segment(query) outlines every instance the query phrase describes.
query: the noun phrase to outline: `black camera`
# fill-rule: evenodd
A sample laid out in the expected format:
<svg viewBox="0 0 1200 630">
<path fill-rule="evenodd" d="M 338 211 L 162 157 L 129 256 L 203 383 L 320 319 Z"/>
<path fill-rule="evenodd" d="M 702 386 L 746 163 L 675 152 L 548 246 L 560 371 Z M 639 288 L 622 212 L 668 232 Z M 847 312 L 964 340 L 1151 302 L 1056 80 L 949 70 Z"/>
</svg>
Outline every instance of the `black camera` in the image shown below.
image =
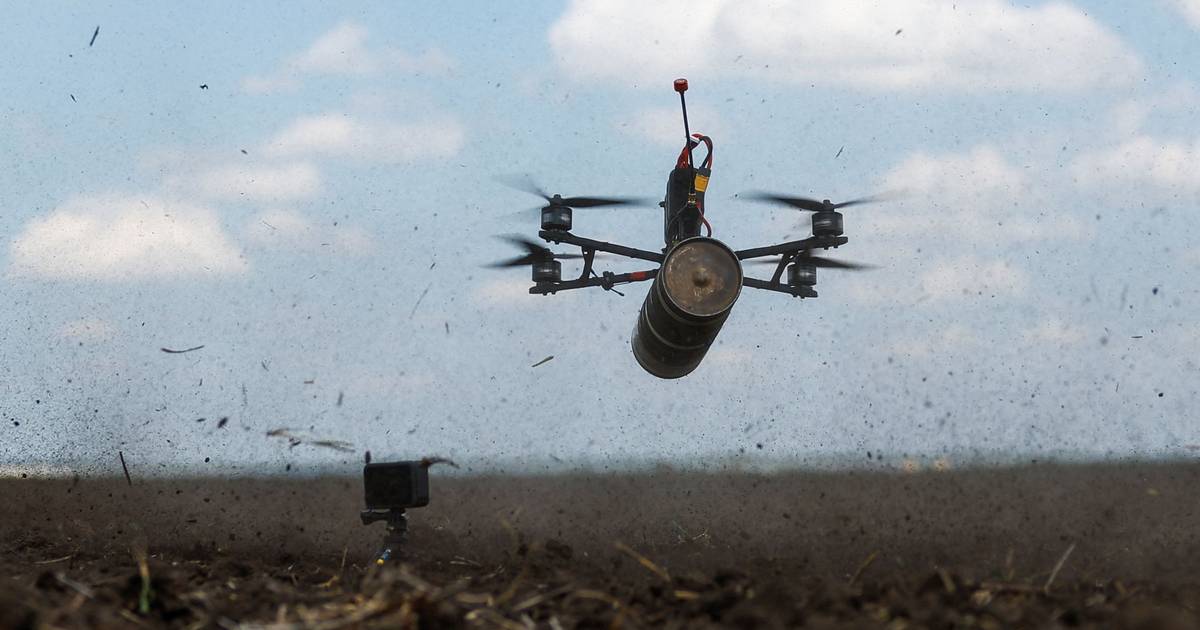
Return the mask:
<svg viewBox="0 0 1200 630">
<path fill-rule="evenodd" d="M 401 557 L 407 538 L 408 525 L 405 509 L 428 506 L 430 498 L 429 488 L 428 461 L 401 461 L 382 463 L 366 464 L 363 469 L 364 491 L 366 507 L 360 514 L 363 524 L 368 525 L 377 521 L 385 521 L 387 526 L 383 547 L 376 556 L 376 563 L 381 566 Z"/>
<path fill-rule="evenodd" d="M 363 474 L 366 509 L 371 510 L 389 510 L 428 506 L 430 497 L 428 468 L 419 461 L 393 462 L 368 464 L 364 466 Z"/>
</svg>

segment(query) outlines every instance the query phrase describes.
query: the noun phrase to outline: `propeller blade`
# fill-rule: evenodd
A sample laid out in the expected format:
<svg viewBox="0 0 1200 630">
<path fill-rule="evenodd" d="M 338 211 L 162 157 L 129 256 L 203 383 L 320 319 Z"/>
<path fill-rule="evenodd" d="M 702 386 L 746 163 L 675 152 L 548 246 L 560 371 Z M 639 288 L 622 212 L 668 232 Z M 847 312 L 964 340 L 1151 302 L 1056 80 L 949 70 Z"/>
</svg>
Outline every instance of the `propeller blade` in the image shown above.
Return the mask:
<svg viewBox="0 0 1200 630">
<path fill-rule="evenodd" d="M 499 182 L 509 187 L 541 197 L 547 204 L 552 205 L 556 204 L 573 208 L 578 208 L 623 205 L 646 203 L 644 199 L 620 197 L 588 197 L 584 196 L 566 197 L 548 194 L 527 175 L 515 175 L 496 178 Z"/>
<path fill-rule="evenodd" d="M 508 235 L 502 235 L 497 237 L 526 250 L 531 255 L 541 255 L 550 252 L 548 248 L 526 237 L 509 233 Z"/>
<path fill-rule="evenodd" d="M 781 203 L 802 210 L 816 212 L 828 209 L 832 210 L 857 205 L 885 201 L 893 198 L 897 195 L 893 193 L 882 193 L 838 203 L 827 204 L 823 201 L 805 197 L 777 195 L 772 193 L 758 192 L 751 192 L 738 196 L 754 201 Z"/>
<path fill-rule="evenodd" d="M 625 205 L 630 205 L 641 202 L 641 200 L 630 198 L 614 198 L 592 197 L 569 197 L 561 199 L 562 204 L 572 208 L 578 208 L 608 206 Z"/>
<path fill-rule="evenodd" d="M 800 259 L 817 267 L 842 269 L 847 270 L 868 270 L 878 268 L 874 265 L 842 261 L 831 259 L 815 257 Z"/>
<path fill-rule="evenodd" d="M 816 267 L 825 268 L 832 268 L 850 270 L 867 270 L 879 268 L 874 265 L 842 261 L 814 256 L 799 256 L 792 261 L 810 264 Z M 777 266 L 780 261 L 779 257 L 771 259 L 753 259 L 748 261 L 744 261 L 743 264 L 758 265 L 768 265 Z"/>
<path fill-rule="evenodd" d="M 539 259 L 531 255 L 527 255 L 484 265 L 483 266 L 487 268 L 506 268 L 523 266 L 532 264 Z"/>
<path fill-rule="evenodd" d="M 509 176 L 498 178 L 500 182 L 514 189 L 529 193 L 543 198 L 547 203 L 551 203 L 551 196 L 549 195 L 535 183 L 531 177 L 527 175 Z"/>
<path fill-rule="evenodd" d="M 839 203 L 832 205 L 836 209 L 856 205 L 881 202 L 893 199 L 898 196 L 896 193 L 886 192 Z"/>
<path fill-rule="evenodd" d="M 821 201 L 809 198 L 792 196 L 785 196 L 762 192 L 751 192 L 738 196 L 754 201 L 781 203 L 798 209 L 816 212 L 824 209 L 824 205 Z"/>
<path fill-rule="evenodd" d="M 541 245 L 537 242 L 523 236 L 512 234 L 496 236 L 498 238 L 525 250 L 525 255 L 485 265 L 483 267 L 494 268 L 504 268 L 530 265 L 550 257 L 561 260 L 574 259 L 583 259 L 585 255 L 573 253 L 554 253 L 547 247 Z M 604 252 L 595 252 L 596 257 L 602 256 Z"/>
</svg>

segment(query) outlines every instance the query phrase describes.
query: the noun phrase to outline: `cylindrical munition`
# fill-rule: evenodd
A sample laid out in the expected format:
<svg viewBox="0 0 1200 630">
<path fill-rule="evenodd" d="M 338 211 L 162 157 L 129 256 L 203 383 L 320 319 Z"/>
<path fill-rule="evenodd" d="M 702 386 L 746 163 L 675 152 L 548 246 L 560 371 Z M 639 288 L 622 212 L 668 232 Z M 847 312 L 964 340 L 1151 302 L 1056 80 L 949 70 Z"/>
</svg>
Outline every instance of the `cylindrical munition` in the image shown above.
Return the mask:
<svg viewBox="0 0 1200 630">
<path fill-rule="evenodd" d="M 740 293 L 743 278 L 741 265 L 734 252 L 720 241 L 705 237 L 695 237 L 680 242 L 668 252 L 643 304 L 632 338 L 633 353 L 638 362 L 647 372 L 664 379 L 677 378 L 687 375 L 699 365 L 723 325 Z"/>
</svg>

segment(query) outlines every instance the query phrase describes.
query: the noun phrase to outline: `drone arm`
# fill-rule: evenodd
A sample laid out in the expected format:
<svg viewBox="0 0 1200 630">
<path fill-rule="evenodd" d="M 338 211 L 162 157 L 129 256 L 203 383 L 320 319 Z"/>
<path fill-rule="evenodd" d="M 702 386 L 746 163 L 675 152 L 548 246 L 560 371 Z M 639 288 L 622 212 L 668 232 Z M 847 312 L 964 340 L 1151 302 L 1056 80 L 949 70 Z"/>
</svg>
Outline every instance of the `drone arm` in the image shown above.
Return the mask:
<svg viewBox="0 0 1200 630">
<path fill-rule="evenodd" d="M 602 251 L 627 257 L 652 262 L 661 263 L 664 257 L 662 253 L 647 251 L 580 237 L 568 232 L 557 230 L 539 230 L 539 237 L 549 242 L 558 243 L 565 243 L 579 246 L 585 250 Z"/>
<path fill-rule="evenodd" d="M 568 281 L 539 283 L 529 289 L 530 294 L 551 294 L 560 291 L 598 286 L 610 289 L 614 285 L 648 280 L 654 278 L 659 270 L 654 270 L 616 274 L 605 273 L 604 275 L 590 278 L 583 278 Z"/>
<path fill-rule="evenodd" d="M 814 298 L 818 296 L 816 291 L 808 287 L 796 287 L 785 284 L 781 284 L 777 281 L 768 281 L 747 277 L 743 277 L 743 286 L 753 288 L 774 291 L 788 294 L 794 297 L 807 298 Z"/>
<path fill-rule="evenodd" d="M 806 239 L 770 246 L 742 250 L 735 252 L 739 260 L 745 260 L 769 256 L 782 256 L 770 281 L 747 277 L 743 277 L 743 286 L 753 288 L 779 292 L 802 298 L 815 298 L 819 294 L 808 286 L 792 286 L 779 282 L 787 265 L 794 260 L 800 252 L 823 248 L 835 248 L 848 242 L 846 237 L 830 237 L 814 236 Z"/>
<path fill-rule="evenodd" d="M 848 238 L 842 236 L 836 237 L 826 237 L 814 236 L 802 240 L 789 242 L 777 245 L 741 250 L 735 252 L 739 260 L 744 260 L 761 257 L 787 254 L 821 248 L 835 248 L 848 242 Z"/>
</svg>

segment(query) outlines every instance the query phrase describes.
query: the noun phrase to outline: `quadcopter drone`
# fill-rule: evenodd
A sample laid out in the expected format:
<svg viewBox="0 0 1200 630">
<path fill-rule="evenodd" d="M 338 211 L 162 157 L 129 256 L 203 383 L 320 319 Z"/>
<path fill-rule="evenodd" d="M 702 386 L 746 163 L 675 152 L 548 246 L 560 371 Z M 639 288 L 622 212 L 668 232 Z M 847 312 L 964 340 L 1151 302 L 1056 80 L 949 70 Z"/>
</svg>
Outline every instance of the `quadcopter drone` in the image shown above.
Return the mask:
<svg viewBox="0 0 1200 630">
<path fill-rule="evenodd" d="M 499 268 L 531 265 L 534 285 L 528 292 L 543 295 L 592 286 L 614 291 L 616 285 L 651 280 L 652 285 L 644 301 L 632 337 L 633 354 L 640 365 L 652 375 L 666 379 L 683 377 L 693 371 L 700 363 L 724 323 L 743 286 L 784 293 L 801 298 L 814 298 L 817 267 L 854 270 L 870 267 L 813 256 L 813 250 L 835 248 L 844 245 L 842 208 L 880 200 L 876 196 L 835 203 L 829 201 L 756 192 L 744 198 L 781 204 L 812 213 L 812 236 L 807 239 L 736 251 L 712 237 L 712 227 L 706 217 L 705 191 L 711 174 L 713 144 L 710 137 L 689 130 L 684 92 L 689 88 L 686 79 L 677 79 L 673 86 L 680 96 L 686 142 L 668 179 L 665 197 L 659 204 L 664 214 L 664 247 L 661 252 L 647 251 L 581 237 L 571 233 L 573 209 L 632 204 L 632 199 L 549 195 L 530 181 L 516 187 L 544 198 L 546 205 L 540 209 L 541 229 L 537 235 L 546 242 L 579 246 L 581 254 L 555 253 L 533 241 L 515 236 L 503 237 L 527 251 L 525 255 L 490 265 Z M 593 267 L 598 252 L 656 263 L 657 269 L 618 274 L 606 271 L 597 274 Z M 775 264 L 770 281 L 745 277 L 742 265 L 748 263 Z M 583 259 L 583 272 L 577 279 L 561 279 L 562 259 Z M 707 153 L 698 168 L 693 160 L 693 150 L 703 143 Z"/>
</svg>

